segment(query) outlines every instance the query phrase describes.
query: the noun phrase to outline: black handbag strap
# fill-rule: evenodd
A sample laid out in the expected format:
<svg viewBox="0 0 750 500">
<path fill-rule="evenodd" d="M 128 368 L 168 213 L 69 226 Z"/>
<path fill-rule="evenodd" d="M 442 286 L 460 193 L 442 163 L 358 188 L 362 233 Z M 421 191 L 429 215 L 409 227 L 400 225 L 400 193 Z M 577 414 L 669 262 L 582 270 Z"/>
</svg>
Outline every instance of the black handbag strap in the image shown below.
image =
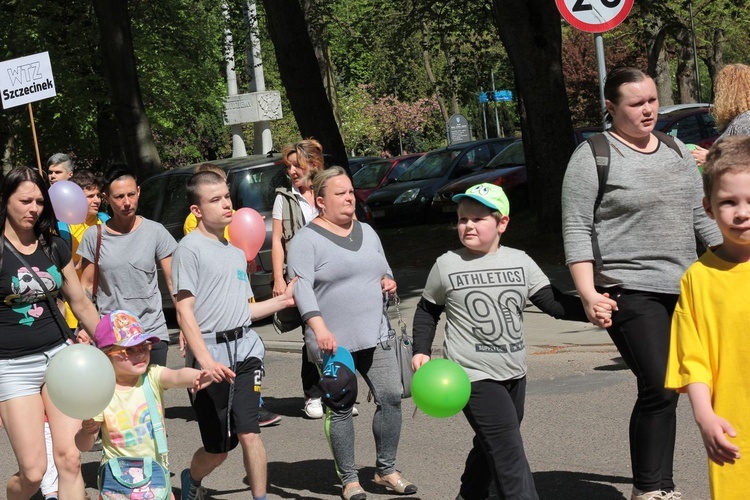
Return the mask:
<svg viewBox="0 0 750 500">
<path fill-rule="evenodd" d="M 55 300 L 41 279 L 33 269 L 33 268 L 19 252 L 4 238 L 5 247 L 15 256 L 28 271 L 39 285 L 44 292 L 46 300 L 53 316 L 60 329 L 65 341 L 70 340 L 74 342 L 76 340 L 67 324 L 62 317 Z"/>
</svg>

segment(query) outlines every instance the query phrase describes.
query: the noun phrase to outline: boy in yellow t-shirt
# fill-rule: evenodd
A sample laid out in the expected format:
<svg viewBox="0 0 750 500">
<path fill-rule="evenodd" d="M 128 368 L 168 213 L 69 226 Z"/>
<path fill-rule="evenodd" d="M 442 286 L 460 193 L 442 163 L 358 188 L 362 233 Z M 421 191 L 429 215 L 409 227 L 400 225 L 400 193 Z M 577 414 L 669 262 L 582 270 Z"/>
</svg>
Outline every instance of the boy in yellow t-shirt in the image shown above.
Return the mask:
<svg viewBox="0 0 750 500">
<path fill-rule="evenodd" d="M 82 426 L 75 436 L 76 444 L 81 451 L 88 451 L 93 444 L 100 429 L 102 433 L 104 461 L 117 457 L 150 457 L 165 465 L 157 450 L 150 415 L 134 418 L 148 406 L 142 387 L 143 383 L 149 383 L 163 420 L 163 390 L 171 388 L 190 388 L 194 393 L 213 383 L 213 378 L 208 371 L 201 371 L 191 368 L 171 369 L 157 365 L 149 365 L 151 344 L 159 341 L 158 337 L 150 335 L 144 331 L 138 318 L 131 312 L 116 310 L 105 315 L 97 326 L 94 341 L 97 347 L 107 354 L 113 366 L 116 379 L 115 392 L 109 405 L 98 415 L 82 422 Z"/>
<path fill-rule="evenodd" d="M 709 150 L 704 170 L 704 207 L 709 216 L 716 222 L 724 238 L 722 245 L 708 251 L 687 270 L 681 281 L 681 294 L 673 316 L 670 350 L 665 387 L 688 393 L 709 459 L 709 472 L 712 500 L 745 499 L 750 483 L 750 460 L 741 459 L 743 450 L 750 452 L 750 429 L 744 425 L 750 420 L 750 393 L 747 389 L 746 372 L 750 359 L 750 353 L 745 346 L 750 335 L 748 289 L 750 281 L 750 136 L 732 136 L 724 139 Z"/>
</svg>

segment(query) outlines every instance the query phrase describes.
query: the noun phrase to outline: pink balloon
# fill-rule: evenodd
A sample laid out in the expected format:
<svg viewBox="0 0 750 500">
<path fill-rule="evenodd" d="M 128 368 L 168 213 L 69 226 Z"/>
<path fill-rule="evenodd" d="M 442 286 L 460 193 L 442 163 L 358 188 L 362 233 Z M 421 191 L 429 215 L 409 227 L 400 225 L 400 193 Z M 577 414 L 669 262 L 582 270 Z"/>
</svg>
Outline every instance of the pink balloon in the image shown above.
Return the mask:
<svg viewBox="0 0 750 500">
<path fill-rule="evenodd" d="M 254 259 L 263 245 L 266 235 L 266 230 L 265 223 L 262 217 L 258 212 L 251 208 L 246 207 L 238 210 L 234 213 L 232 222 L 228 225 L 229 237 L 231 244 L 241 249 L 245 254 L 248 263 Z"/>
<path fill-rule="evenodd" d="M 73 182 L 65 180 L 61 180 L 54 183 L 49 190 L 49 194 L 53 209 L 58 220 L 70 224 L 79 224 L 84 222 L 87 216 L 88 210 L 88 201 L 82 188 Z"/>
</svg>

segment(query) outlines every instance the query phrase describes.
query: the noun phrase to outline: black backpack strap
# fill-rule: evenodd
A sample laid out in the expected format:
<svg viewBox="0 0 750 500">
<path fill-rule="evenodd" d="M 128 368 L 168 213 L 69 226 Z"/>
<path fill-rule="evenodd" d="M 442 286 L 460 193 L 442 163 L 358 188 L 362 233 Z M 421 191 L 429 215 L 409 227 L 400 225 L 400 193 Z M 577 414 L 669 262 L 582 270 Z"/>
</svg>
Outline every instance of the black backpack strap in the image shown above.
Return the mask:
<svg viewBox="0 0 750 500">
<path fill-rule="evenodd" d="M 668 147 L 677 153 L 680 158 L 684 157 L 679 147 L 674 139 L 674 137 L 661 131 L 652 131 L 654 136 L 658 138 L 661 142 L 665 143 Z"/>
<path fill-rule="evenodd" d="M 598 133 L 587 138 L 587 142 L 591 148 L 595 158 L 599 183 L 598 193 L 594 205 L 594 219 L 596 222 L 598 209 L 602 201 L 609 173 L 611 155 L 609 142 L 604 133 Z M 591 239 L 592 241 L 592 249 L 596 268 L 601 269 L 603 265 L 602 258 L 597 238 L 596 229 L 592 227 Z"/>
</svg>

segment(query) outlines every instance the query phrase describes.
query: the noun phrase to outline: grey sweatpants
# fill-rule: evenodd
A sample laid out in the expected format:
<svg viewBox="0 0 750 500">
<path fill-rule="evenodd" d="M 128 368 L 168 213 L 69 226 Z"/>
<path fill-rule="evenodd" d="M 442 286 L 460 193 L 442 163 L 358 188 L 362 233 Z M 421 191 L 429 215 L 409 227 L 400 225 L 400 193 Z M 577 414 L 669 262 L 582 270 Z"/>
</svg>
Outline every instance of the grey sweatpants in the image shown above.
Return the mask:
<svg viewBox="0 0 750 500">
<path fill-rule="evenodd" d="M 388 345 L 386 350 L 379 343 L 376 347 L 352 352 L 356 369 L 362 376 L 372 392 L 376 403 L 376 408 L 372 424 L 372 428 L 376 446 L 376 466 L 378 474 L 385 475 L 395 472 L 396 455 L 400 436 L 402 419 L 401 404 L 401 389 L 400 372 L 394 348 Z M 337 471 L 343 485 L 359 481 L 355 464 L 353 415 L 351 408 L 340 412 L 334 412 L 329 408 L 326 413 L 325 426 L 327 438 L 332 451 Z M 359 398 L 364 397 L 363 388 L 359 388 Z"/>
</svg>

